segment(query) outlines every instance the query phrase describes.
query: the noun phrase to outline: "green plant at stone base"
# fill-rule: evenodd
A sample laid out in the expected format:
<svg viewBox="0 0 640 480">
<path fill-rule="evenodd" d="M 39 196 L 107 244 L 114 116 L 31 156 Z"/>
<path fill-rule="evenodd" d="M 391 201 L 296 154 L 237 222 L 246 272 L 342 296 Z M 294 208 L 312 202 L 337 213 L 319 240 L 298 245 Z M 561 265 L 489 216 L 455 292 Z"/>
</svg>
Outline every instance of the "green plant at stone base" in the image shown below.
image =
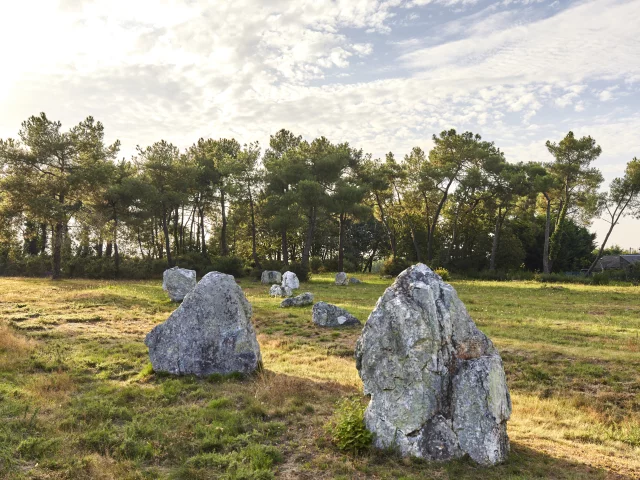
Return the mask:
<svg viewBox="0 0 640 480">
<path fill-rule="evenodd" d="M 365 408 L 358 397 L 353 397 L 340 400 L 337 405 L 337 409 L 332 420 L 326 426 L 327 431 L 331 436 L 332 440 L 339 450 L 356 455 L 368 449 L 373 441 L 373 434 L 366 429 L 364 418 Z"/>
<path fill-rule="evenodd" d="M 450 277 L 450 274 L 448 270 L 444 268 L 437 268 L 439 269 L 435 269 L 434 272 L 439 275 L 442 279 L 444 282 L 449 281 Z"/>
</svg>

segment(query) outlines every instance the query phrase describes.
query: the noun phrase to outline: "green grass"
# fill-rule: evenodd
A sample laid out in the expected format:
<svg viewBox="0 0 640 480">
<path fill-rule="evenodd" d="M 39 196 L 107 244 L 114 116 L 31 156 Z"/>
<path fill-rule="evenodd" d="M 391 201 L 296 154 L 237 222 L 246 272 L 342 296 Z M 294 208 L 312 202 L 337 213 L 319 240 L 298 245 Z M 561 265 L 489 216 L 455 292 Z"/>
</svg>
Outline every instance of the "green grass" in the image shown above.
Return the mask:
<svg viewBox="0 0 640 480">
<path fill-rule="evenodd" d="M 0 278 L 0 478 L 185 478 L 261 479 L 266 478 L 463 478 L 516 479 L 545 478 L 640 478 L 640 287 L 566 285 L 562 290 L 531 282 L 452 281 L 478 326 L 490 336 L 502 354 L 515 409 L 508 427 L 513 449 L 507 463 L 485 470 L 465 460 L 436 465 L 397 457 L 391 452 L 366 451 L 358 455 L 344 454 L 335 447 L 325 426 L 331 421 L 339 399 L 362 395 L 362 386 L 354 366 L 353 350 L 360 328 L 322 329 L 311 323 L 311 307 L 279 309 L 279 300 L 268 297 L 268 287 L 244 278 L 240 283 L 254 308 L 254 319 L 263 355 L 264 371 L 249 378 L 213 376 L 205 379 L 154 374 L 142 338 L 154 325 L 165 320 L 175 306 L 168 301 L 158 282 L 60 281 Z M 300 290 L 313 292 L 316 298 L 344 307 L 364 322 L 389 281 L 364 274 L 364 284 L 337 288 L 329 274 L 316 276 Z"/>
</svg>

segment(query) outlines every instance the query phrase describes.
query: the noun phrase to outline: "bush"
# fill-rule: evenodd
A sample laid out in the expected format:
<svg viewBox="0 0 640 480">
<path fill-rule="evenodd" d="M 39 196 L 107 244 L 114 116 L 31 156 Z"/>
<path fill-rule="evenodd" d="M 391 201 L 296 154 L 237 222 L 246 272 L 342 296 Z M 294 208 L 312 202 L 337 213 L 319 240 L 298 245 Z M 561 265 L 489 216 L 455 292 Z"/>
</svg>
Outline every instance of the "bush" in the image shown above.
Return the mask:
<svg viewBox="0 0 640 480">
<path fill-rule="evenodd" d="M 301 263 L 294 262 L 288 266 L 282 266 L 281 273 L 288 271 L 294 272 L 300 281 L 308 281 L 310 277 L 310 271 L 308 267 L 304 267 Z"/>
<path fill-rule="evenodd" d="M 211 259 L 208 255 L 204 255 L 199 252 L 188 252 L 175 257 L 174 262 L 177 267 L 188 269 L 195 270 L 198 277 L 203 276 L 206 272 L 210 271 L 211 265 Z"/>
<path fill-rule="evenodd" d="M 338 402 L 336 411 L 332 419 L 326 426 L 327 431 L 331 436 L 333 442 L 340 450 L 348 453 L 357 454 L 368 449 L 373 441 L 373 434 L 366 429 L 364 418 L 364 414 L 365 408 L 359 399 L 355 397 L 348 399 L 344 399 Z"/>
<path fill-rule="evenodd" d="M 243 261 L 239 257 L 231 256 L 221 256 L 221 257 L 212 258 L 211 267 L 206 271 L 210 272 L 215 271 L 231 275 L 235 277 L 242 277 L 244 272 L 243 267 Z"/>
<path fill-rule="evenodd" d="M 600 272 L 602 273 L 596 273 L 592 275 L 591 279 L 591 283 L 594 285 L 608 285 L 610 281 L 609 273 L 605 272 Z"/>
<path fill-rule="evenodd" d="M 442 280 L 446 282 L 447 281 L 450 279 L 450 274 L 448 270 L 444 268 L 439 268 L 434 271 L 434 272 L 439 275 L 442 279 Z"/>
<path fill-rule="evenodd" d="M 323 267 L 323 263 L 321 259 L 317 257 L 314 257 L 310 259 L 310 268 L 311 272 L 315 274 L 320 273 L 320 269 Z"/>
<path fill-rule="evenodd" d="M 382 267 L 381 272 L 382 275 L 390 275 L 395 277 L 410 266 L 411 266 L 410 262 L 405 259 L 396 257 L 387 259 Z"/>
<path fill-rule="evenodd" d="M 266 260 L 262 262 L 262 269 L 264 270 L 275 271 L 279 271 L 283 268 L 283 264 L 281 261 L 275 260 Z"/>
</svg>

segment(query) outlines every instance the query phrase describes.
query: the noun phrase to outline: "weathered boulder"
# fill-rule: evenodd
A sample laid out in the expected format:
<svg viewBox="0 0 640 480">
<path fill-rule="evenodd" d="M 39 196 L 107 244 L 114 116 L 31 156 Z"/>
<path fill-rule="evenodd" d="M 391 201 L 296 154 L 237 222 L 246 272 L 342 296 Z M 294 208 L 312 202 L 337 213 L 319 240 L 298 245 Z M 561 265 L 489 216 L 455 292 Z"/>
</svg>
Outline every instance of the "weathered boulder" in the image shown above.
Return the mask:
<svg viewBox="0 0 640 480">
<path fill-rule="evenodd" d="M 283 287 L 279 285 L 272 285 L 270 289 L 270 296 L 275 297 L 289 297 L 293 294 L 291 288 L 287 287 Z"/>
<path fill-rule="evenodd" d="M 300 288 L 300 283 L 298 278 L 296 274 L 292 272 L 288 271 L 283 274 L 282 281 L 282 287 L 287 287 L 293 290 Z"/>
<path fill-rule="evenodd" d="M 364 391 L 372 397 L 364 415 L 367 428 L 376 434 L 375 443 L 379 448 L 395 447 L 403 454 L 431 460 L 447 460 L 467 454 L 479 464 L 490 465 L 505 460 L 509 450 L 506 424 L 511 412 L 511 402 L 501 358 L 491 341 L 476 327 L 453 288 L 423 264 L 417 264 L 401 273 L 378 301 L 365 326 L 356 346 L 356 366 L 364 384 Z"/>
<path fill-rule="evenodd" d="M 149 348 L 149 354 L 154 370 L 176 374 L 194 374 L 200 376 L 215 374 L 226 374 L 234 372 L 249 373 L 255 370 L 261 362 L 261 353 L 251 321 L 252 309 L 241 288 L 236 283 L 233 276 L 215 272 L 211 272 L 204 276 L 194 289 L 164 323 L 158 325 L 145 337 L 145 343 Z"/>
<path fill-rule="evenodd" d="M 277 284 L 281 283 L 282 279 L 282 276 L 280 272 L 276 271 L 263 271 L 261 275 L 261 283 L 264 284 Z"/>
<path fill-rule="evenodd" d="M 294 297 L 286 298 L 281 302 L 280 307 L 291 307 L 304 306 L 313 304 L 313 294 L 309 292 L 304 293 Z"/>
<path fill-rule="evenodd" d="M 182 301 L 187 294 L 195 288 L 196 284 L 196 271 L 177 267 L 173 267 L 164 271 L 162 289 L 167 292 L 171 300 L 172 301 L 177 302 Z"/>
<path fill-rule="evenodd" d="M 349 279 L 349 283 L 354 284 L 360 284 L 362 283 L 361 280 L 358 279 L 354 277 L 350 277 Z"/>
<path fill-rule="evenodd" d="M 348 286 L 347 275 L 345 272 L 340 272 L 336 274 L 335 279 L 335 284 L 339 286 Z"/>
<path fill-rule="evenodd" d="M 361 322 L 355 317 L 345 310 L 334 305 L 323 302 L 319 302 L 314 305 L 312 311 L 312 319 L 314 324 L 324 327 L 339 327 L 346 326 L 361 325 Z"/>
</svg>

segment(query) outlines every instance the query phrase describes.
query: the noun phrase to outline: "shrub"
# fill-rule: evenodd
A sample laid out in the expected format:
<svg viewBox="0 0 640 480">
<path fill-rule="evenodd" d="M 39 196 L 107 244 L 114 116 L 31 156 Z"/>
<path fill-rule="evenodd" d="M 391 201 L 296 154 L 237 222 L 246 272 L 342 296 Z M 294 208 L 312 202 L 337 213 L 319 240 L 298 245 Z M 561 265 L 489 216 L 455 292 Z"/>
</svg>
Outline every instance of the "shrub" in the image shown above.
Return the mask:
<svg viewBox="0 0 640 480">
<path fill-rule="evenodd" d="M 312 273 L 320 273 L 320 270 L 323 266 L 322 260 L 318 257 L 314 257 L 310 259 L 310 269 Z"/>
<path fill-rule="evenodd" d="M 342 399 L 338 402 L 336 411 L 332 419 L 326 426 L 327 431 L 331 436 L 333 442 L 340 450 L 348 453 L 357 454 L 368 449 L 372 442 L 374 435 L 365 428 L 364 415 L 365 408 L 357 397 Z"/>
<path fill-rule="evenodd" d="M 591 283 L 594 285 L 608 285 L 610 281 L 609 273 L 605 272 L 600 272 L 602 273 L 596 273 L 592 275 L 591 279 Z"/>
<path fill-rule="evenodd" d="M 294 272 L 300 281 L 308 281 L 310 277 L 310 271 L 308 267 L 305 267 L 300 263 L 295 262 L 287 266 L 282 267 L 281 273 L 288 271 Z"/>
<path fill-rule="evenodd" d="M 283 264 L 281 261 L 275 260 L 266 260 L 262 262 L 262 269 L 264 270 L 275 271 L 279 271 L 283 268 Z"/>
<path fill-rule="evenodd" d="M 396 276 L 406 269 L 412 264 L 405 259 L 396 257 L 387 259 L 382 267 L 381 272 L 382 275 L 387 275 Z"/>
<path fill-rule="evenodd" d="M 450 274 L 448 270 L 444 268 L 439 268 L 434 271 L 434 272 L 439 275 L 442 279 L 442 280 L 446 282 L 447 281 L 450 279 Z"/>
<path fill-rule="evenodd" d="M 244 272 L 243 267 L 243 261 L 239 257 L 231 256 L 222 256 L 220 257 L 216 257 L 212 259 L 211 265 L 207 270 L 208 272 L 215 271 L 231 275 L 235 277 L 242 277 Z"/>
</svg>

